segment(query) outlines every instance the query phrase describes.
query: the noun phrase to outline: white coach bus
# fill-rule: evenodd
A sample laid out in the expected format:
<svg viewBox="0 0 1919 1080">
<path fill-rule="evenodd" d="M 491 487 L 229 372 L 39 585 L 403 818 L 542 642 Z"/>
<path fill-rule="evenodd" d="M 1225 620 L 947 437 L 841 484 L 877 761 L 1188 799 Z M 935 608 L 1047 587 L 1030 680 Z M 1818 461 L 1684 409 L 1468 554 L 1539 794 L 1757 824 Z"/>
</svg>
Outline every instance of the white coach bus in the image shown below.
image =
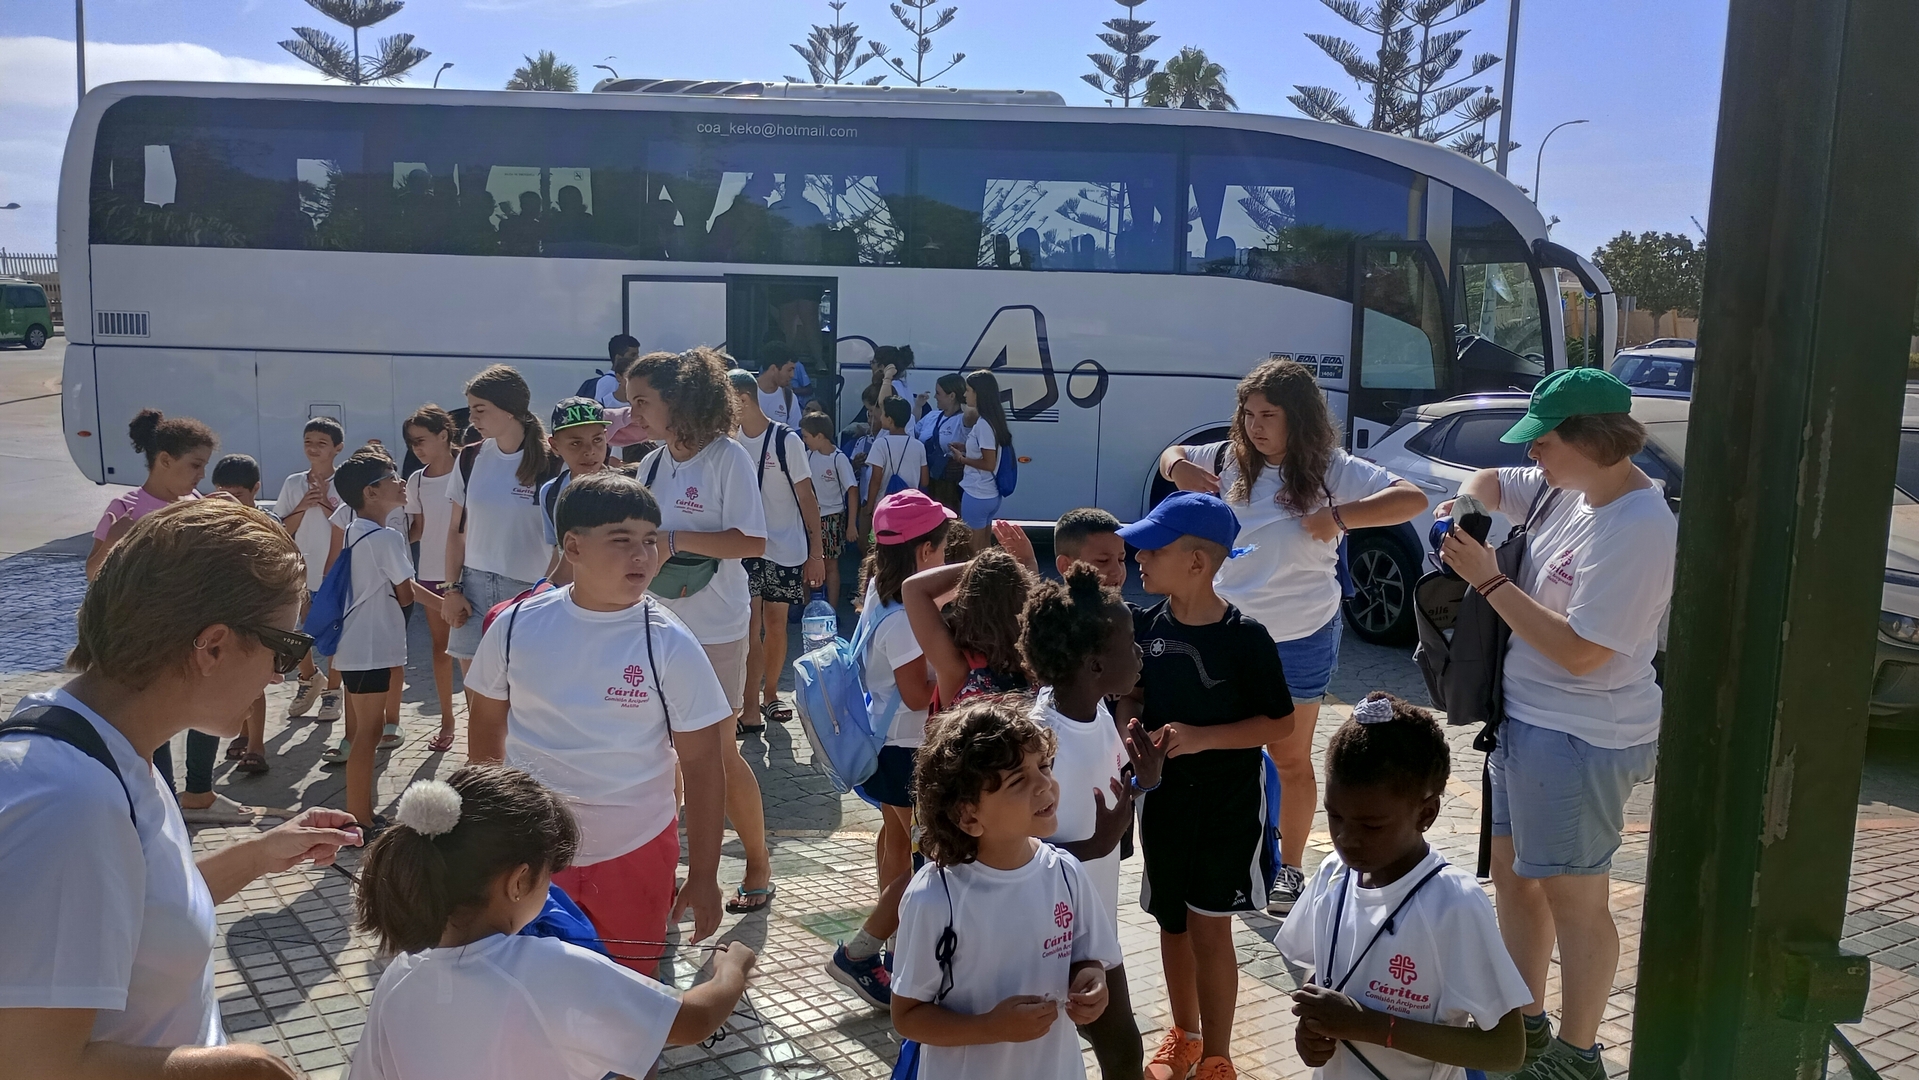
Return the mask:
<svg viewBox="0 0 1919 1080">
<path fill-rule="evenodd" d="M 1570 269 L 1599 301 L 1601 343 L 1610 343 L 1611 288 L 1589 263 L 1546 239 L 1546 222 L 1518 189 L 1485 167 L 1431 144 L 1300 119 L 1205 111 L 1064 107 L 1053 94 L 625 80 L 592 94 L 184 83 L 119 83 L 89 92 L 71 130 L 60 183 L 59 242 L 69 332 L 62 407 L 71 457 L 95 482 L 133 483 L 142 473 L 123 426 L 143 406 L 198 417 L 219 431 L 223 450 L 258 457 L 270 483 L 302 467 L 300 427 L 312 415 L 340 418 L 351 446 L 372 437 L 398 448 L 400 419 L 427 400 L 457 407 L 465 378 L 496 360 L 525 373 L 540 411 L 605 365 L 608 336 L 631 332 L 647 351 L 720 343 L 749 367 L 765 342 L 785 341 L 852 417 L 875 346 L 912 345 L 911 389 L 926 392 L 937 372 L 990 366 L 1001 375 L 1022 472 L 1005 514 L 1042 522 L 1073 506 L 1098 505 L 1131 520 L 1158 497 L 1153 461 L 1167 444 L 1216 437 L 1231 417 L 1234 381 L 1260 359 L 1285 354 L 1313 367 L 1360 454 L 1408 407 L 1465 392 L 1523 386 L 1567 362 L 1557 268 Z M 1388 555 L 1408 537 L 1379 538 Z"/>
</svg>

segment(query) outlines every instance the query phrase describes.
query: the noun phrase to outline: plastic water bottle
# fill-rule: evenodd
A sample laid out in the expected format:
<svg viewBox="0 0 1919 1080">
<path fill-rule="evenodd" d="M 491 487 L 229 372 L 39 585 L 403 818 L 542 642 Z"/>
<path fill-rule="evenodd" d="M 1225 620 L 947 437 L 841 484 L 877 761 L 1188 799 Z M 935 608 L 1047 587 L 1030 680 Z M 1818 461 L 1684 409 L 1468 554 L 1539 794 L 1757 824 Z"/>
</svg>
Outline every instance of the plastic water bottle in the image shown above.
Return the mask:
<svg viewBox="0 0 1919 1080">
<path fill-rule="evenodd" d="M 803 651 L 809 653 L 820 647 L 831 643 L 837 636 L 837 617 L 833 607 L 825 600 L 823 593 L 816 591 L 804 610 L 802 622 Z"/>
</svg>

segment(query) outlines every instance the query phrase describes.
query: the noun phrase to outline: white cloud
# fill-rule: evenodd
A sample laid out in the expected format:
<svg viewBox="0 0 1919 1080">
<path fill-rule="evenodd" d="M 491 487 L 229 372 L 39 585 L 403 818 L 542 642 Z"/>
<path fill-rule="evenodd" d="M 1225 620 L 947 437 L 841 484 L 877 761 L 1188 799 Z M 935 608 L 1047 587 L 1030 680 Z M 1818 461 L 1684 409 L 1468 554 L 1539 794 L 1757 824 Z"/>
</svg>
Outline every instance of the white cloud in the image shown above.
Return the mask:
<svg viewBox="0 0 1919 1080">
<path fill-rule="evenodd" d="M 53 251 L 55 207 L 61 158 L 76 105 L 74 42 L 48 37 L 0 36 L 0 102 L 5 102 L 6 142 L 0 156 L 0 203 L 19 202 L 22 210 L 0 212 L 0 246 L 16 251 Z M 229 82 L 310 83 L 323 81 L 317 72 L 297 62 L 275 63 L 228 55 L 192 43 L 121 44 L 89 41 L 87 48 L 88 85 L 137 80 L 172 80 Z"/>
</svg>

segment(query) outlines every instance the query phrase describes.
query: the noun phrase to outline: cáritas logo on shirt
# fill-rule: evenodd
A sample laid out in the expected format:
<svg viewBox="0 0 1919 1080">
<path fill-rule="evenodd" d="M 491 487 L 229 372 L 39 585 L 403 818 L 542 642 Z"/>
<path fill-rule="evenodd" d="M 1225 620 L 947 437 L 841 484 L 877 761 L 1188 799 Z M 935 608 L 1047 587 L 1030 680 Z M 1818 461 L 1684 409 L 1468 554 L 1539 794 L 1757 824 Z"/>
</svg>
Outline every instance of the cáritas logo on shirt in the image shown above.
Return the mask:
<svg viewBox="0 0 1919 1080">
<path fill-rule="evenodd" d="M 645 687 L 646 678 L 644 669 L 638 665 L 626 665 L 621 676 L 625 686 L 612 685 L 606 688 L 604 701 L 617 703 L 625 707 L 635 707 L 651 699 L 649 692 Z"/>
<path fill-rule="evenodd" d="M 684 495 L 675 500 L 675 506 L 682 511 L 688 513 L 704 513 L 704 506 L 700 499 L 700 491 L 696 486 L 690 485 L 684 489 Z"/>
<path fill-rule="evenodd" d="M 1388 975 L 1394 981 L 1370 980 L 1367 986 L 1367 996 L 1382 1002 L 1389 1008 L 1396 1005 L 1401 1006 L 1425 1007 L 1431 1003 L 1430 995 L 1418 993 L 1411 988 L 1418 978 L 1417 964 L 1411 956 L 1402 953 L 1393 955 L 1388 965 Z"/>
<path fill-rule="evenodd" d="M 1567 548 L 1558 553 L 1546 566 L 1546 580 L 1557 584 L 1569 586 L 1574 582 L 1573 566 L 1576 554 L 1572 548 Z"/>
</svg>

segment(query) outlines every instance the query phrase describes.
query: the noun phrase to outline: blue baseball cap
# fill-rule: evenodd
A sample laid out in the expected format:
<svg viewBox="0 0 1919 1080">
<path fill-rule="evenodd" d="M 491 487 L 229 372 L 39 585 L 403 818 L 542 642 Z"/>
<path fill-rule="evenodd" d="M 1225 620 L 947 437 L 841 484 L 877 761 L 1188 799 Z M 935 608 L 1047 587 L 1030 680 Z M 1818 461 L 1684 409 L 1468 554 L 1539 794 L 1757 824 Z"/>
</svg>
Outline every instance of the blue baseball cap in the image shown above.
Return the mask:
<svg viewBox="0 0 1919 1080">
<path fill-rule="evenodd" d="M 1216 496 L 1202 492 L 1178 491 L 1164 499 L 1143 518 L 1118 530 L 1118 534 L 1124 541 L 1138 549 L 1155 550 L 1168 546 L 1183 536 L 1194 536 L 1231 549 L 1239 531 L 1238 519 L 1228 504 Z"/>
</svg>

